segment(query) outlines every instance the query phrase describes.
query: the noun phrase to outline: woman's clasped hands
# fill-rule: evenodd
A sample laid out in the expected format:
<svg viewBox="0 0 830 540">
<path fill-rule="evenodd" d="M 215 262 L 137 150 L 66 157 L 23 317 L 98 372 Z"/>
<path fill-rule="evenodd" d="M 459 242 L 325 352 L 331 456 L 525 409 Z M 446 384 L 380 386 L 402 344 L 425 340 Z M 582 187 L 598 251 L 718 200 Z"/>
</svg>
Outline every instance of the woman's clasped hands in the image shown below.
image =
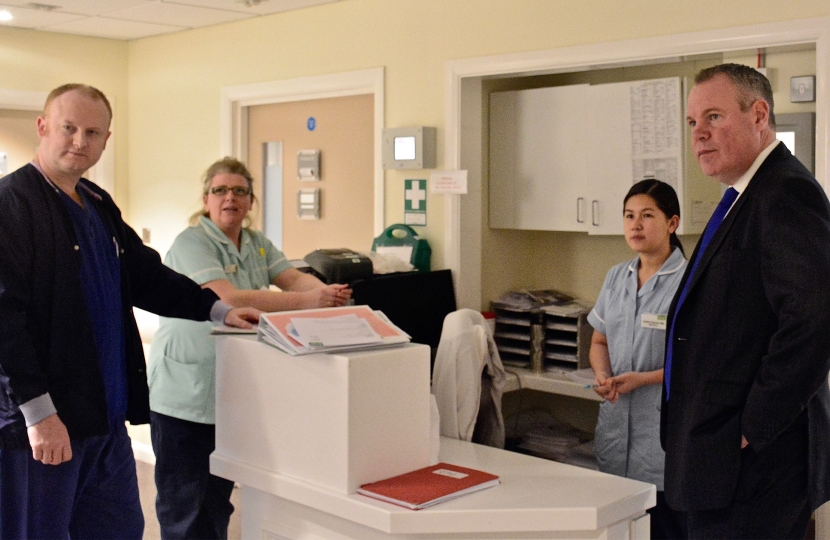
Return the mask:
<svg viewBox="0 0 830 540">
<path fill-rule="evenodd" d="M 594 388 L 595 392 L 605 400 L 611 403 L 616 403 L 620 395 L 629 393 L 638 387 L 642 386 L 641 373 L 637 372 L 629 372 L 614 376 L 607 374 L 597 374 L 595 378 Z"/>
</svg>

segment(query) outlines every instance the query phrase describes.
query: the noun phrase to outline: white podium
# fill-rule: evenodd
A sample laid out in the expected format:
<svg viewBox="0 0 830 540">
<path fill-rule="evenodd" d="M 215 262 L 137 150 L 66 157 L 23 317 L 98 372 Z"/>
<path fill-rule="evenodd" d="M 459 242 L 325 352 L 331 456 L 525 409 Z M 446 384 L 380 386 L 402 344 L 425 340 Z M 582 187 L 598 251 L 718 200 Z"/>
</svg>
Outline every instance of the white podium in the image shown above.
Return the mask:
<svg viewBox="0 0 830 540">
<path fill-rule="evenodd" d="M 217 447 L 211 458 L 211 472 L 242 484 L 242 537 L 248 539 L 335 540 L 567 538 L 648 539 L 650 522 L 645 510 L 655 504 L 656 491 L 653 485 L 470 443 L 442 438 L 440 460 L 500 475 L 501 485 L 415 512 L 353 493 L 355 486 L 426 466 L 428 458 L 429 404 L 429 349 L 419 345 L 344 355 L 288 356 L 249 337 L 226 337 L 217 339 Z M 380 471 L 405 468 L 389 474 Z"/>
<path fill-rule="evenodd" d="M 428 346 L 410 344 L 399 347 L 341 354 L 288 355 L 249 336 L 225 336 L 217 338 L 216 392 L 216 454 L 272 472 L 299 479 L 344 494 L 353 493 L 361 485 L 429 466 L 429 417 L 430 352 Z"/>
</svg>

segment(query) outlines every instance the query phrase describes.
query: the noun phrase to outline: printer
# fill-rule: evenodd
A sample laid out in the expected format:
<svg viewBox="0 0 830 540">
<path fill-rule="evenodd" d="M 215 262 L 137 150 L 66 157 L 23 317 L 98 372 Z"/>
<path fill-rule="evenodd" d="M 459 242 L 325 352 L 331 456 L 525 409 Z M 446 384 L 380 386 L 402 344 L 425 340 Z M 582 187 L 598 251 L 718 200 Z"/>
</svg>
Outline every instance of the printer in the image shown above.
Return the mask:
<svg viewBox="0 0 830 540">
<path fill-rule="evenodd" d="M 349 284 L 354 281 L 368 278 L 373 275 L 373 265 L 371 259 L 366 256 L 351 250 L 343 248 L 335 249 L 318 249 L 305 256 L 304 260 L 319 278 L 327 284 L 337 283 L 342 284 Z"/>
</svg>

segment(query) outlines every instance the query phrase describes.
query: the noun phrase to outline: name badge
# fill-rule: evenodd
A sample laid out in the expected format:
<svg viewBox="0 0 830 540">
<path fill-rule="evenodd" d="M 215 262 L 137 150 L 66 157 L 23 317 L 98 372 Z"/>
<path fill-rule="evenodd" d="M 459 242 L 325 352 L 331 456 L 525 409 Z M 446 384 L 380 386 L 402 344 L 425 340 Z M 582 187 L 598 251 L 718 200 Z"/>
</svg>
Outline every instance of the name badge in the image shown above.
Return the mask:
<svg viewBox="0 0 830 540">
<path fill-rule="evenodd" d="M 666 330 L 667 326 L 667 315 L 655 314 L 643 314 L 641 318 L 641 327 L 646 328 L 661 330 Z"/>
<path fill-rule="evenodd" d="M 237 272 L 238 268 L 236 264 L 229 264 L 231 265 L 226 265 L 224 268 L 225 273 L 229 274 L 233 274 Z"/>
</svg>

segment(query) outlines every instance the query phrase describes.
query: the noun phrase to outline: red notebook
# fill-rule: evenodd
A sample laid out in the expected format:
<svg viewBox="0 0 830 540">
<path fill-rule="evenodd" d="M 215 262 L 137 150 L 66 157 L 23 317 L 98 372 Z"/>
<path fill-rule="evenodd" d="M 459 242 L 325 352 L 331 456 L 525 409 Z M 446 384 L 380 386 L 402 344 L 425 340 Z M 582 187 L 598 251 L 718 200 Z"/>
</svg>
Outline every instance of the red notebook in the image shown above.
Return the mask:
<svg viewBox="0 0 830 540">
<path fill-rule="evenodd" d="M 360 494 L 412 509 L 421 509 L 470 493 L 498 485 L 499 477 L 489 473 L 445 463 L 435 465 L 362 486 L 356 491 Z"/>
</svg>

